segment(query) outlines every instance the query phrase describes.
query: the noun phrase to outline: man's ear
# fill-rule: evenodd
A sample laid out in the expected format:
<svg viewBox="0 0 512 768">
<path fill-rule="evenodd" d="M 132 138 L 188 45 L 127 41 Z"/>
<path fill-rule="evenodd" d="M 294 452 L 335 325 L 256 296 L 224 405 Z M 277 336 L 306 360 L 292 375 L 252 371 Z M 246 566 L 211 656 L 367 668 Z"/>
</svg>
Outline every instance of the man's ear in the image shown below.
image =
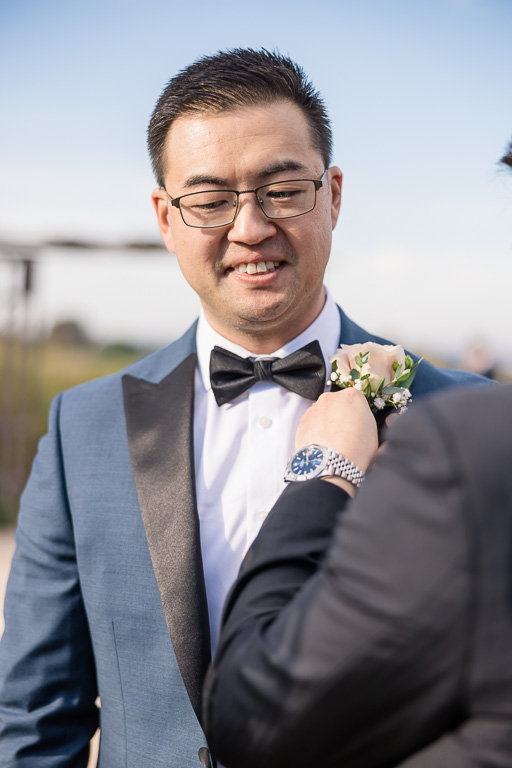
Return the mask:
<svg viewBox="0 0 512 768">
<path fill-rule="evenodd" d="M 151 195 L 157 218 L 159 229 L 164 243 L 166 247 L 171 253 L 175 253 L 174 246 L 174 242 L 170 222 L 170 214 L 168 202 L 168 199 L 164 190 L 160 188 L 155 188 Z"/>
<path fill-rule="evenodd" d="M 339 216 L 341 204 L 342 173 L 339 167 L 334 166 L 329 169 L 328 176 L 331 194 L 331 215 L 332 227 L 334 230 Z"/>
</svg>

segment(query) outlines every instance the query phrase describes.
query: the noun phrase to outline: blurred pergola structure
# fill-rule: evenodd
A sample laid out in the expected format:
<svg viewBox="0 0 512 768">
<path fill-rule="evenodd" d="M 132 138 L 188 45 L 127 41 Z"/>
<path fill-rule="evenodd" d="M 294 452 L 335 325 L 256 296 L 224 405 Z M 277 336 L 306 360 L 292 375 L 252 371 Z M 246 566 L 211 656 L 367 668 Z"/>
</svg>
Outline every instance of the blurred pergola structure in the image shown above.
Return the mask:
<svg viewBox="0 0 512 768">
<path fill-rule="evenodd" d="M 34 297 L 34 274 L 47 253 L 56 249 L 79 249 L 92 255 L 115 251 L 122 253 L 152 250 L 157 254 L 167 254 L 161 242 L 141 240 L 137 241 L 112 243 L 65 239 L 58 239 L 29 244 L 0 239 L 0 269 L 8 276 L 5 285 L 0 284 L 0 521 L 2 503 L 12 510 L 18 499 L 25 482 L 29 465 L 35 448 L 34 437 L 39 429 L 40 407 L 43 395 L 41 374 L 47 329 L 42 328 Z"/>
<path fill-rule="evenodd" d="M 0 501 L 7 505 L 15 503 L 25 481 L 33 432 L 35 413 L 39 392 L 34 356 L 40 352 L 34 343 L 31 312 L 31 299 L 33 288 L 34 264 L 41 246 L 31 246 L 0 241 L 0 261 L 8 277 L 1 291 L 2 312 L 0 368 L 1 372 L 0 389 Z"/>
</svg>

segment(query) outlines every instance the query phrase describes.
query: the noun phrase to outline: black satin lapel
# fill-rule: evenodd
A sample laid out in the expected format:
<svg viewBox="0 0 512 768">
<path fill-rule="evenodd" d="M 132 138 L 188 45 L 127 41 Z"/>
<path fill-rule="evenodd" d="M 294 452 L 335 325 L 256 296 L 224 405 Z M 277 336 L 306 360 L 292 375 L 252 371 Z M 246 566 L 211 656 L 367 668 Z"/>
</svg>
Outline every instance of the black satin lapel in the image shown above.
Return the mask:
<svg viewBox="0 0 512 768">
<path fill-rule="evenodd" d="M 127 375 L 123 377 L 124 404 L 130 453 L 139 502 L 150 552 L 167 624 L 182 677 L 196 715 L 201 722 L 201 693 L 204 676 L 210 660 L 209 623 L 200 544 L 199 525 L 196 502 L 193 444 L 193 408 L 196 355 L 192 354 L 158 385 Z"/>
</svg>

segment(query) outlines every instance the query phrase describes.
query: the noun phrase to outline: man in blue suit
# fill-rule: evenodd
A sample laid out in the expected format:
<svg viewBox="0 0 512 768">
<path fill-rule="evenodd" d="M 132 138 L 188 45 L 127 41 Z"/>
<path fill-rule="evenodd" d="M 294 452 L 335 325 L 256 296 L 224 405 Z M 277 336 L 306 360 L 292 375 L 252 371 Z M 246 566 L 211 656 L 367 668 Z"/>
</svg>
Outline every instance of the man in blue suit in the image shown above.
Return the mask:
<svg viewBox="0 0 512 768">
<path fill-rule="evenodd" d="M 101 724 L 100 767 L 210 766 L 211 759 L 201 725 L 201 686 L 216 640 L 222 604 L 247 549 L 283 487 L 282 472 L 300 418 L 325 387 L 325 365 L 340 343 L 385 342 L 351 322 L 327 294 L 322 282 L 341 202 L 341 170 L 331 164 L 331 131 L 323 103 L 298 66 L 286 57 L 264 51 L 236 50 L 201 59 L 171 80 L 157 103 L 149 128 L 149 145 L 158 185 L 152 197 L 165 246 L 176 255 L 185 277 L 201 298 L 201 318 L 181 339 L 117 374 L 76 388 L 56 397 L 21 505 L 15 554 L 5 604 L 6 630 L 0 646 L 0 765 L 21 768 L 73 768 L 87 764 L 89 739 Z M 438 370 L 423 361 L 413 386 L 414 397 L 438 388 L 482 382 L 466 373 Z M 94 702 L 101 696 L 101 716 Z"/>
</svg>

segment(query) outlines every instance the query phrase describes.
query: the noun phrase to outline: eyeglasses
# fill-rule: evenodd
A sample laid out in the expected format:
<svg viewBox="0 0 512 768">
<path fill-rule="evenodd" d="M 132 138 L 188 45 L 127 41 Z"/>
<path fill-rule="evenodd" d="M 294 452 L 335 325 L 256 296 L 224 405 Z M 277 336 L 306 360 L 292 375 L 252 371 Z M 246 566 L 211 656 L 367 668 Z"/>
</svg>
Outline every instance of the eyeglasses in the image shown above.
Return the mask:
<svg viewBox="0 0 512 768">
<path fill-rule="evenodd" d="M 327 168 L 320 180 L 298 179 L 277 182 L 261 186 L 253 190 L 209 190 L 192 193 L 173 198 L 165 191 L 172 205 L 180 210 L 182 220 L 187 226 L 197 228 L 212 228 L 226 226 L 233 222 L 238 212 L 240 195 L 255 194 L 257 203 L 266 217 L 270 219 L 281 219 L 297 217 L 310 212 L 315 208 L 317 191 L 323 186 L 327 172 Z"/>
</svg>

